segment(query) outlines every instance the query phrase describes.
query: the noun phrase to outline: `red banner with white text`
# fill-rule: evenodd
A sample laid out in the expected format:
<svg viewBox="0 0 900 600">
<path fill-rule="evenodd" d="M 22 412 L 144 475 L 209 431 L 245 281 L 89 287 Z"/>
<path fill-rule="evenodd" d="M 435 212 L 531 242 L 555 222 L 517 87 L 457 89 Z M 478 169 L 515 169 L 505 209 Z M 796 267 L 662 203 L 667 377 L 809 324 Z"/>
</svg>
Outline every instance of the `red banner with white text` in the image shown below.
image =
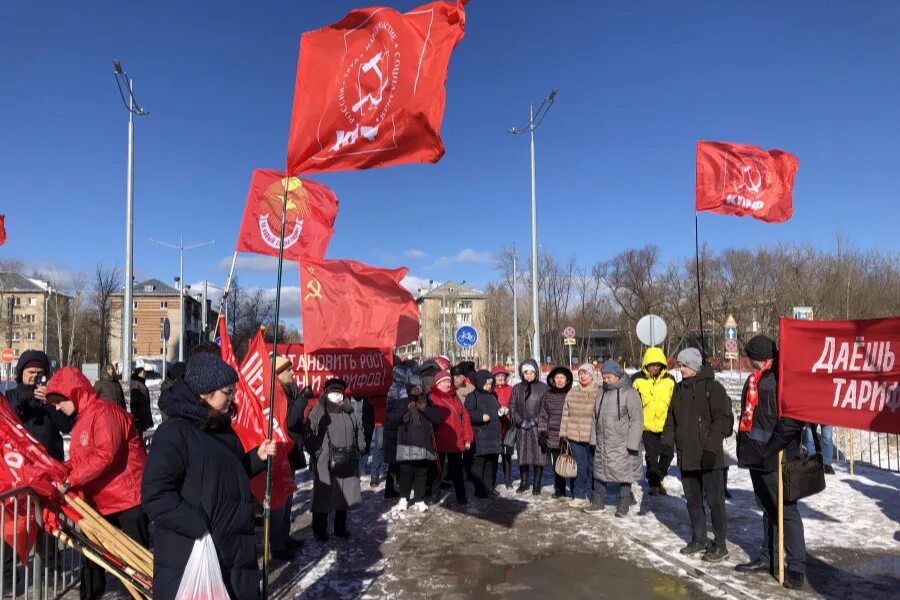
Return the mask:
<svg viewBox="0 0 900 600">
<path fill-rule="evenodd" d="M 817 321 L 780 319 L 779 406 L 781 415 L 807 422 L 833 425 L 877 432 L 900 433 L 900 364 L 895 357 L 900 345 L 900 316 L 881 319 L 842 321 Z"/>
<path fill-rule="evenodd" d="M 340 378 L 347 383 L 346 393 L 353 396 L 364 397 L 388 394 L 392 379 L 392 350 L 382 349 L 354 349 L 350 350 L 328 349 L 319 350 L 305 355 L 303 344 L 278 344 L 278 354 L 286 356 L 291 360 L 295 382 L 301 387 L 309 385 L 317 395 L 321 394 L 324 382 L 331 378 Z M 270 344 L 266 347 L 271 350 Z"/>
</svg>

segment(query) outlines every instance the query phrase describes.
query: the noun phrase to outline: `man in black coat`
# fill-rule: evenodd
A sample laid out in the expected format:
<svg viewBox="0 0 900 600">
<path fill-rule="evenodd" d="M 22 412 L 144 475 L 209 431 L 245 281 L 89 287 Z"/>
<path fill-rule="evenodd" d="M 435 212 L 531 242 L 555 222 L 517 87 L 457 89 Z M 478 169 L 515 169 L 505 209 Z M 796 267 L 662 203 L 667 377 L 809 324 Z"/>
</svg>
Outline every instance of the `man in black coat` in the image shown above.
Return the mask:
<svg viewBox="0 0 900 600">
<path fill-rule="evenodd" d="M 146 385 L 145 372 L 145 368 L 138 368 L 132 374 L 130 388 L 130 410 L 137 430 L 142 434 L 154 426 L 151 408 L 151 401 L 149 391 Z"/>
<path fill-rule="evenodd" d="M 500 494 L 494 490 L 494 475 L 501 450 L 501 428 L 499 412 L 500 404 L 493 392 L 493 376 L 490 371 L 480 370 L 473 376 L 475 389 L 466 397 L 465 404 L 473 427 L 475 455 L 472 467 L 472 477 L 475 488 L 475 497 L 483 498 Z"/>
<path fill-rule="evenodd" d="M 745 352 L 756 371 L 749 376 L 742 394 L 742 408 L 737 443 L 738 467 L 749 469 L 757 504 L 763 508 L 763 540 L 758 556 L 750 562 L 737 565 L 736 570 L 743 572 L 775 572 L 776 553 L 774 547 L 777 523 L 778 451 L 784 450 L 784 461 L 798 458 L 802 441 L 803 422 L 779 416 L 777 400 L 777 346 L 771 338 L 762 335 L 753 337 L 745 346 Z M 783 507 L 784 539 L 786 558 L 786 572 L 784 586 L 789 589 L 801 589 L 804 585 L 806 556 L 804 528 L 796 502 L 785 502 Z"/>
<path fill-rule="evenodd" d="M 64 462 L 63 434 L 71 431 L 75 421 L 75 416 L 67 416 L 46 402 L 46 381 L 49 376 L 50 365 L 48 357 L 43 351 L 29 350 L 21 354 L 17 363 L 16 372 L 17 387 L 7 392 L 6 397 L 11 407 L 17 414 L 28 432 L 44 446 L 50 456 L 59 461 Z"/>
<path fill-rule="evenodd" d="M 680 552 L 689 556 L 705 551 L 702 560 L 706 562 L 720 562 L 728 556 L 726 541 L 727 524 L 724 491 L 725 456 L 722 442 L 732 434 L 734 422 L 730 399 L 721 383 L 715 380 L 715 374 L 708 365 L 704 365 L 700 351 L 695 348 L 686 348 L 677 355 L 677 364 L 684 377 L 676 386 L 670 403 L 661 441 L 666 447 L 676 446 L 678 465 L 681 471 L 683 487 L 692 529 L 692 539 Z M 711 544 L 707 538 L 704 498 L 709 506 L 715 539 Z"/>
</svg>

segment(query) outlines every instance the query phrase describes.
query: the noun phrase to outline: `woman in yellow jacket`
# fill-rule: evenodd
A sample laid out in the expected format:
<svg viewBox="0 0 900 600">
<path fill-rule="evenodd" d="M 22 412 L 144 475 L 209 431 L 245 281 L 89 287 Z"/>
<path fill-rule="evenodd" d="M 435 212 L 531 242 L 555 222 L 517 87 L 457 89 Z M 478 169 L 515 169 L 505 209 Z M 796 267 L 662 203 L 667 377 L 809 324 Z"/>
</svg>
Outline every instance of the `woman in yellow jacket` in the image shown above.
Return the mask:
<svg viewBox="0 0 900 600">
<path fill-rule="evenodd" d="M 643 443 L 645 448 L 646 466 L 650 495 L 665 495 L 666 491 L 663 482 L 674 456 L 673 449 L 669 446 L 664 446 L 661 441 L 662 432 L 664 427 L 670 402 L 675 388 L 675 380 L 667 371 L 667 358 L 659 347 L 649 347 L 643 357 L 643 368 L 632 377 L 632 385 L 641 395 L 644 419 Z"/>
</svg>

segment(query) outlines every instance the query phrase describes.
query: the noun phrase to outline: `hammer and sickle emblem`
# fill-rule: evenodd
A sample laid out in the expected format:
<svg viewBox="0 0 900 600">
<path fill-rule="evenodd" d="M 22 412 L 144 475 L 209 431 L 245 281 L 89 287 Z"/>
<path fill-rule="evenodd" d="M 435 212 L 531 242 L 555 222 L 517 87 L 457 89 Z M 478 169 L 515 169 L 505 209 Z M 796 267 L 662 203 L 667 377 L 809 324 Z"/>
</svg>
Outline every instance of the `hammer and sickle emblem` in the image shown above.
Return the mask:
<svg viewBox="0 0 900 600">
<path fill-rule="evenodd" d="M 311 279 L 306 285 L 308 292 L 304 297 L 304 301 L 307 301 L 311 299 L 322 299 L 321 288 L 321 283 L 316 279 Z"/>
</svg>

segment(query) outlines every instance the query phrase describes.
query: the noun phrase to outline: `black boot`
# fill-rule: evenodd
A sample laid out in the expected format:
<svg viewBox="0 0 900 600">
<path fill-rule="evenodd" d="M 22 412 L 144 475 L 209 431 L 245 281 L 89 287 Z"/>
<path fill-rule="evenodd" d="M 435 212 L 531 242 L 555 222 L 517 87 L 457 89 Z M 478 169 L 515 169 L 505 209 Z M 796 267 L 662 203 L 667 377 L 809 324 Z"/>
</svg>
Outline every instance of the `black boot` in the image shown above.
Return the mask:
<svg viewBox="0 0 900 600">
<path fill-rule="evenodd" d="M 315 539 L 321 542 L 324 542 L 328 540 L 327 525 L 328 527 L 328 513 L 313 512 L 312 527 Z"/>
<path fill-rule="evenodd" d="M 529 467 L 525 466 L 520 466 L 520 484 L 516 491 L 520 494 L 525 493 L 529 487 L 528 480 L 529 471 Z"/>
<path fill-rule="evenodd" d="M 533 484 L 532 491 L 534 496 L 540 495 L 542 487 L 542 479 L 544 467 L 538 466 L 534 468 Z"/>
<path fill-rule="evenodd" d="M 504 455 L 503 460 L 503 469 L 504 473 L 505 485 L 507 489 L 513 489 L 513 480 L 511 460 L 511 456 Z"/>
</svg>

